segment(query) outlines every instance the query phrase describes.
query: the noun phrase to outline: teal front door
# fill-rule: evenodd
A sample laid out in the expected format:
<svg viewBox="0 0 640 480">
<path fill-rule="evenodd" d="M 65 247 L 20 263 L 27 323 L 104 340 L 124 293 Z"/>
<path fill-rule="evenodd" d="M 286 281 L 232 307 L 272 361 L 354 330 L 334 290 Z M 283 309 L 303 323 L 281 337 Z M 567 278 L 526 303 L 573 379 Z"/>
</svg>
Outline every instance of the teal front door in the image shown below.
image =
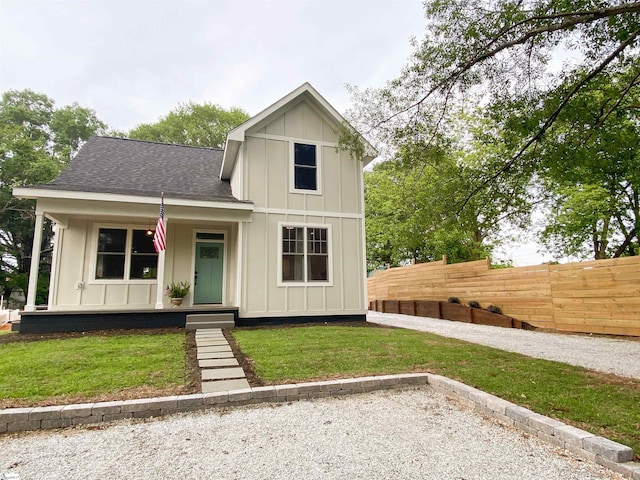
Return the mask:
<svg viewBox="0 0 640 480">
<path fill-rule="evenodd" d="M 195 278 L 194 279 L 194 304 L 222 304 L 224 252 L 224 243 L 210 242 L 196 242 Z"/>
</svg>

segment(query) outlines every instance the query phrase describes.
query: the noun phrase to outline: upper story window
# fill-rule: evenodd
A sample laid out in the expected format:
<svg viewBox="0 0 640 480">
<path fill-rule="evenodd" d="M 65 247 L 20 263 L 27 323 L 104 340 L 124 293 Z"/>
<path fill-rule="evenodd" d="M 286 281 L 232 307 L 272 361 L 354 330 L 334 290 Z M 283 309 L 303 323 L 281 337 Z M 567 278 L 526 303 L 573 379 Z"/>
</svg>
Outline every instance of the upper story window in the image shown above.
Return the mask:
<svg viewBox="0 0 640 480">
<path fill-rule="evenodd" d="M 292 157 L 293 161 L 292 170 L 292 191 L 299 193 L 320 193 L 320 165 L 319 150 L 317 145 L 293 142 Z"/>
<path fill-rule="evenodd" d="M 155 251 L 152 238 L 146 234 L 146 230 L 137 230 L 129 228 L 99 228 L 98 232 L 95 276 L 96 280 L 126 280 L 157 279 L 157 269 L 158 255 Z"/>
</svg>

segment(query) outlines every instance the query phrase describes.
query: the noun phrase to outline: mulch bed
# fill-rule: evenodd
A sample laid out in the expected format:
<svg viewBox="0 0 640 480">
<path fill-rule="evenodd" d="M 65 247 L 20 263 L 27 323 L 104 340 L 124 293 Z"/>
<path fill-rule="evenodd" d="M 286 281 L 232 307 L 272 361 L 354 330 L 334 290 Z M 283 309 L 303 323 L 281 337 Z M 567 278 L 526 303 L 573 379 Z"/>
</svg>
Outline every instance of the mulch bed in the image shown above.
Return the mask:
<svg viewBox="0 0 640 480">
<path fill-rule="evenodd" d="M 235 358 L 243 369 L 248 382 L 252 387 L 263 386 L 264 384 L 260 378 L 256 376 L 253 366 L 253 360 L 243 353 L 230 331 L 225 329 L 223 333 L 231 348 Z"/>
<path fill-rule="evenodd" d="M 183 333 L 185 329 L 177 328 L 145 329 L 134 329 L 124 330 L 120 329 L 91 331 L 83 332 L 65 332 L 41 334 L 15 333 L 0 335 L 0 345 L 3 344 L 23 342 L 30 342 L 46 340 L 66 339 L 73 338 L 79 338 L 91 336 L 111 336 L 134 335 L 158 335 Z"/>
</svg>

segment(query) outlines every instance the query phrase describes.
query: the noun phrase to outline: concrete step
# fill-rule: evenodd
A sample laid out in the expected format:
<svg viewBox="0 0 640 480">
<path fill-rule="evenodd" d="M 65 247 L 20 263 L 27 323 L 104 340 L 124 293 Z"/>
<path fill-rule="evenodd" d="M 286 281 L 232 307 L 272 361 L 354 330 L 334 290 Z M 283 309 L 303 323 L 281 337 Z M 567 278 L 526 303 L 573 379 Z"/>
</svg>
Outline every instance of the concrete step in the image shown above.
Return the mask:
<svg viewBox="0 0 640 480">
<path fill-rule="evenodd" d="M 231 313 L 217 313 L 215 314 L 188 314 L 186 317 L 186 324 L 185 328 L 194 330 L 222 328 L 229 329 L 235 327 L 234 315 Z"/>
<path fill-rule="evenodd" d="M 243 379 L 228 380 L 212 381 L 202 381 L 202 389 L 203 393 L 210 393 L 242 389 L 250 388 L 249 384 L 247 380 L 243 378 Z"/>
<path fill-rule="evenodd" d="M 234 358 L 224 358 L 220 359 L 202 359 L 198 361 L 200 368 L 211 368 L 230 367 L 234 367 L 239 366 L 238 361 Z"/>
<path fill-rule="evenodd" d="M 228 351 L 208 352 L 197 352 L 197 360 L 213 359 L 234 358 L 233 352 L 229 349 Z"/>
<path fill-rule="evenodd" d="M 225 368 L 217 368 L 201 369 L 202 381 L 215 380 L 227 380 L 234 379 L 245 378 L 244 370 L 240 367 L 227 367 Z"/>
</svg>

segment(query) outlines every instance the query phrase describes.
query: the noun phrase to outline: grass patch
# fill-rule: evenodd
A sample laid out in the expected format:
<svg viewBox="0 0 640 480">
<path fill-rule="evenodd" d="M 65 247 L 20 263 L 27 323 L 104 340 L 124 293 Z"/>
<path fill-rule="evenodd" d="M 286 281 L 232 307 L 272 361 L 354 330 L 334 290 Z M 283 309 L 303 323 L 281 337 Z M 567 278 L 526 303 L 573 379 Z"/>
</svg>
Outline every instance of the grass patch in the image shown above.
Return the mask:
<svg viewBox="0 0 640 480">
<path fill-rule="evenodd" d="M 427 333 L 401 329 L 333 326 L 313 326 L 296 328 L 250 329 L 235 329 L 233 334 L 243 352 L 251 358 L 256 375 L 264 382 L 273 384 L 356 376 L 417 372 L 433 372 L 455 379 L 535 411 L 632 447 L 636 453 L 640 451 L 640 381 L 595 373 L 584 368 L 538 359 Z"/>
<path fill-rule="evenodd" d="M 12 342 L 1 345 L 2 353 L 0 366 L 0 406 L 8 406 L 66 403 L 91 400 L 112 399 L 114 394 L 119 398 L 130 398 L 165 389 L 174 390 L 184 387 L 185 365 L 184 333 L 166 333 L 162 334 L 129 334 L 89 335 L 78 338 L 64 338 L 24 342 Z"/>
</svg>

